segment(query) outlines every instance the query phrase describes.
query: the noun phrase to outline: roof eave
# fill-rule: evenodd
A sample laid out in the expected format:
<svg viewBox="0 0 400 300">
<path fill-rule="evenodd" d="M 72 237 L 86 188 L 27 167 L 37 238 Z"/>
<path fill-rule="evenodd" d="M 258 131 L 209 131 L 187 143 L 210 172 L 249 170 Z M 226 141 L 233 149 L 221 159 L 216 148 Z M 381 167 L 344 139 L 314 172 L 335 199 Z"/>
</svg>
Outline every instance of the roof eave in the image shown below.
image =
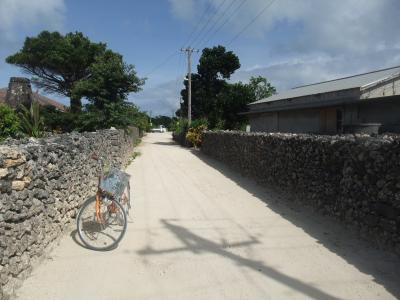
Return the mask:
<svg viewBox="0 0 400 300">
<path fill-rule="evenodd" d="M 295 109 L 323 107 L 338 105 L 348 103 L 356 102 L 360 100 L 360 88 L 354 88 L 345 90 L 305 96 L 294 98 L 290 98 L 269 102 L 265 102 L 254 104 L 249 104 L 250 111 L 242 113 L 243 115 L 247 115 L 260 113 Z"/>
</svg>

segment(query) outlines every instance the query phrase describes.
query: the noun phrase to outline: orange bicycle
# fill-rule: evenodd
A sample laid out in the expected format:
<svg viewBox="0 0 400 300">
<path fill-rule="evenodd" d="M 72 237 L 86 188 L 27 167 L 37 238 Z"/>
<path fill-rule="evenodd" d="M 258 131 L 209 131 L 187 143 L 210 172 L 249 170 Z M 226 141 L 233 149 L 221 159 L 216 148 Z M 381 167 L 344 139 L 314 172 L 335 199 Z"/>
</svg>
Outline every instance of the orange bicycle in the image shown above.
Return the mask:
<svg viewBox="0 0 400 300">
<path fill-rule="evenodd" d="M 103 175 L 103 170 L 101 162 L 100 165 L 100 172 L 97 191 L 95 196 L 89 198 L 82 206 L 77 217 L 77 229 L 79 236 L 82 241 L 89 249 L 96 250 L 107 250 L 115 248 L 122 239 L 126 231 L 127 225 L 127 214 L 129 214 L 130 204 L 130 194 L 129 175 L 121 170 L 115 169 L 110 170 L 107 174 Z M 95 154 L 92 158 L 101 161 Z"/>
</svg>

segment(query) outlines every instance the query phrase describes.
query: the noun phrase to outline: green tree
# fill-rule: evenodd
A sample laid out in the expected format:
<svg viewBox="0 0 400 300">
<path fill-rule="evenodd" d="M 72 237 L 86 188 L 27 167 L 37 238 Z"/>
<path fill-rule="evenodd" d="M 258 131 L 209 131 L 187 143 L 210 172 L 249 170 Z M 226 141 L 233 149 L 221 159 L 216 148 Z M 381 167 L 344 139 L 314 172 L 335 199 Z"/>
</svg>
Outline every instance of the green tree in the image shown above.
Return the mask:
<svg viewBox="0 0 400 300">
<path fill-rule="evenodd" d="M 212 81 L 218 78 L 229 79 L 232 74 L 238 69 L 240 68 L 240 64 L 239 59 L 232 51 L 226 51 L 226 48 L 220 45 L 212 48 L 205 48 L 202 52 L 197 69 L 199 74 L 203 79 L 208 81 Z"/>
<path fill-rule="evenodd" d="M 104 104 L 103 108 L 99 108 L 93 104 L 87 104 L 80 115 L 76 126 L 79 131 L 91 131 L 113 127 L 120 129 L 124 129 L 130 126 L 136 126 L 143 131 L 147 131 L 149 128 L 149 117 L 138 109 L 134 104 L 128 102 L 116 103 L 109 102 Z"/>
<path fill-rule="evenodd" d="M 217 46 L 212 48 L 205 48 L 202 52 L 197 69 L 197 74 L 192 74 L 192 115 L 193 119 L 200 118 L 207 118 L 212 129 L 222 117 L 222 112 L 223 106 L 218 102 L 220 98 L 218 96 L 221 91 L 227 86 L 227 81 L 235 71 L 240 68 L 239 58 L 231 51 L 227 51 L 225 47 L 221 46 Z M 181 95 L 184 100 L 182 107 L 183 111 L 187 111 L 187 83 L 185 80 L 185 89 L 181 90 Z"/>
<path fill-rule="evenodd" d="M 90 77 L 80 80 L 76 85 L 72 93 L 78 96 L 84 96 L 94 105 L 99 109 L 103 109 L 108 103 L 117 103 L 122 104 L 131 92 L 137 92 L 141 90 L 141 87 L 144 83 L 144 79 L 138 78 L 133 65 L 127 64 L 123 61 L 123 57 L 119 54 L 115 53 L 110 50 L 106 50 L 104 54 L 97 56 L 95 62 L 89 67 Z"/>
<path fill-rule="evenodd" d="M 247 121 L 247 117 L 239 113 L 247 112 L 247 105 L 250 103 L 255 101 L 255 95 L 251 85 L 239 82 L 232 84 L 228 84 L 223 91 L 219 95 L 219 102 L 221 106 L 221 112 L 220 121 L 219 129 L 230 129 L 230 130 L 242 128 Z"/>
<path fill-rule="evenodd" d="M 154 116 L 151 120 L 154 127 L 159 127 L 157 126 L 163 125 L 170 130 L 172 130 L 173 125 L 174 127 L 173 123 L 177 121 L 177 118 L 172 118 L 168 116 L 160 115 L 155 117 Z"/>
<path fill-rule="evenodd" d="M 55 133 L 69 132 L 73 131 L 76 127 L 77 119 L 75 115 L 68 112 L 63 112 L 58 110 L 53 106 L 48 105 L 46 106 L 41 106 L 41 114 L 43 118 L 44 122 L 44 127 L 47 132 L 57 132 Z"/>
<path fill-rule="evenodd" d="M 144 81 L 136 77 L 133 65 L 124 64 L 122 56 L 109 50 L 105 43 L 95 43 L 78 31 L 64 35 L 57 32 L 42 31 L 37 37 L 27 37 L 20 51 L 6 58 L 7 62 L 21 67 L 25 72 L 32 75 L 34 84 L 48 92 L 65 96 L 70 98 L 71 113 L 80 112 L 82 107 L 82 97 L 88 97 L 96 106 L 101 107 L 106 101 L 115 102 L 125 98 L 129 92 L 137 92 Z"/>
<path fill-rule="evenodd" d="M 249 83 L 249 85 L 253 92 L 255 97 L 255 101 L 270 97 L 276 93 L 276 89 L 270 84 L 266 78 L 261 76 L 256 76 L 258 77 L 251 77 Z"/>
<path fill-rule="evenodd" d="M 20 122 L 17 113 L 10 107 L 4 104 L 0 104 L 0 141 L 8 137 L 16 137 L 20 131 Z"/>
<path fill-rule="evenodd" d="M 76 83 L 83 79 L 90 77 L 89 67 L 95 62 L 97 56 L 103 53 L 106 49 L 106 44 L 102 43 L 93 43 L 80 32 L 68 33 L 64 36 L 58 32 L 52 32 L 44 31 L 35 37 L 27 37 L 21 50 L 15 54 L 11 55 L 6 58 L 7 63 L 17 65 L 27 73 L 32 75 L 34 84 L 40 88 L 43 88 L 46 92 L 59 94 L 70 98 L 70 105 L 73 112 L 80 111 L 82 104 L 80 94 L 73 93 Z"/>
</svg>

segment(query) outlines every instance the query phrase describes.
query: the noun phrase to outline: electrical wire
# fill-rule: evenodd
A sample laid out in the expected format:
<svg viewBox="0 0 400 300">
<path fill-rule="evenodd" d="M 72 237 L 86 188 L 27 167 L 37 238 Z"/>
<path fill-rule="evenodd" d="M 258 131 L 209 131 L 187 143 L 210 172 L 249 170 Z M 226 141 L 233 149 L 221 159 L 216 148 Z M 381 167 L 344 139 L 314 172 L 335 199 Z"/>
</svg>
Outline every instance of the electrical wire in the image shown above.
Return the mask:
<svg viewBox="0 0 400 300">
<path fill-rule="evenodd" d="M 232 12 L 228 17 L 229 18 L 226 18 L 224 22 L 220 23 L 220 25 L 209 37 L 205 42 L 199 45 L 206 45 L 221 29 L 236 15 L 239 10 L 248 0 L 243 0 Z"/>
<path fill-rule="evenodd" d="M 216 27 L 218 23 L 231 8 L 237 1 L 238 0 L 232 0 L 229 5 L 224 9 L 221 15 L 216 15 L 217 17 L 214 21 L 210 28 L 206 31 L 204 35 L 200 40 L 199 44 L 200 46 L 205 39 L 206 39 L 208 34 Z"/>
<path fill-rule="evenodd" d="M 266 10 L 272 6 L 272 4 L 277 0 L 272 0 L 248 23 L 242 29 L 242 30 L 237 33 L 226 45 L 228 46 L 232 44 L 242 33 L 258 19 Z"/>
<path fill-rule="evenodd" d="M 154 67 L 151 71 L 146 74 L 145 77 L 147 77 L 152 74 L 167 63 L 175 56 L 180 52 L 177 51 L 175 51 L 172 53 L 167 57 L 159 64 Z"/>
<path fill-rule="evenodd" d="M 169 55 L 161 62 L 148 72 L 145 76 L 146 77 L 150 76 L 151 75 L 171 60 L 174 56 L 178 54 L 180 52 L 175 51 Z M 190 33 L 187 44 L 188 43 L 189 43 L 191 36 L 193 36 L 193 35 L 200 24 L 202 19 L 206 16 L 207 13 L 210 9 L 212 5 L 211 6 L 211 2 L 209 2 L 208 6 L 204 12 L 203 13 L 200 20 L 199 21 L 192 32 Z M 217 12 L 219 9 L 223 4 L 226 0 L 224 0 L 221 4 L 219 7 L 218 5 Z M 208 20 L 205 24 L 206 25 L 208 24 Z M 212 14 L 211 18 L 213 16 Z"/>
<path fill-rule="evenodd" d="M 208 26 L 209 25 L 211 20 L 217 15 L 220 9 L 224 4 L 226 1 L 227 0 L 223 0 L 220 4 L 216 9 L 213 15 L 212 13 L 210 16 L 204 24 L 194 39 L 191 43 L 191 44 L 195 44 L 197 40 L 201 35 L 202 37 L 203 32 Z"/>
<path fill-rule="evenodd" d="M 183 44 L 181 48 L 184 48 L 186 44 L 189 45 L 190 45 L 189 43 L 194 34 L 197 30 L 202 22 L 204 18 L 207 14 L 211 8 L 212 7 L 211 2 L 208 2 L 207 8 L 204 11 L 196 25 L 196 26 L 193 27 L 193 29 L 189 35 L 188 39 L 187 37 L 187 42 Z"/>
<path fill-rule="evenodd" d="M 175 86 L 175 90 L 178 91 L 178 88 L 180 80 L 183 80 L 184 70 L 184 63 L 183 56 L 179 56 L 177 72 Z"/>
</svg>

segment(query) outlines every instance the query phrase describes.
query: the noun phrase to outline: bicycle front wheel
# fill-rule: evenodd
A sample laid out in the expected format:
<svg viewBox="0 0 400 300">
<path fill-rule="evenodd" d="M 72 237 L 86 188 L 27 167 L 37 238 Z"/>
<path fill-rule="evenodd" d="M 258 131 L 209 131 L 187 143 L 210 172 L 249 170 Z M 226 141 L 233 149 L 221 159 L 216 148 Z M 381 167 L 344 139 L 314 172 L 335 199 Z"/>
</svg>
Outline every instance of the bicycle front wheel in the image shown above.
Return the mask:
<svg viewBox="0 0 400 300">
<path fill-rule="evenodd" d="M 127 220 L 125 210 L 119 202 L 105 197 L 100 197 L 98 203 L 96 203 L 96 197 L 92 197 L 85 202 L 79 212 L 77 218 L 77 227 L 79 236 L 82 241 L 89 249 L 96 250 L 108 250 L 114 248 L 121 240 L 126 232 Z"/>
<path fill-rule="evenodd" d="M 128 181 L 127 187 L 122 196 L 121 195 L 121 200 L 120 202 L 124 209 L 127 216 L 129 216 L 129 211 L 131 207 L 130 189 L 130 184 Z"/>
</svg>

